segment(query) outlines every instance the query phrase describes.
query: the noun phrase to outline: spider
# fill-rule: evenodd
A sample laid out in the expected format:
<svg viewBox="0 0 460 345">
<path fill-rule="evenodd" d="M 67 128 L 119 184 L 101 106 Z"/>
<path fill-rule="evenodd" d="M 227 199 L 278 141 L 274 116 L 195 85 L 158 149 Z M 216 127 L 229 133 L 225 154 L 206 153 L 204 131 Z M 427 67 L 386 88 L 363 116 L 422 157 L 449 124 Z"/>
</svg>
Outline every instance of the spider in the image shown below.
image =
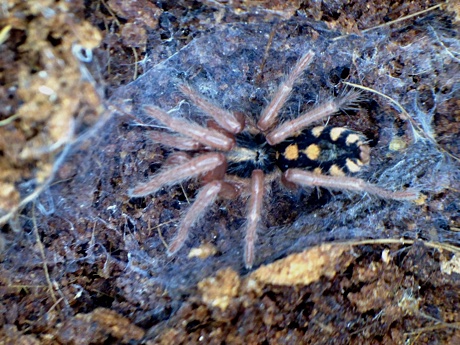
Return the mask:
<svg viewBox="0 0 460 345">
<path fill-rule="evenodd" d="M 349 93 L 319 105 L 292 120 L 278 124 L 278 114 L 289 96 L 294 84 L 309 65 L 315 54 L 310 50 L 298 60 L 292 70 L 278 87 L 269 103 L 262 112 L 257 122 L 218 107 L 187 84 L 179 84 L 179 89 L 188 100 L 208 116 L 206 127 L 193 122 L 175 117 L 155 106 L 144 106 L 145 113 L 164 125 L 170 131 L 150 131 L 150 137 L 156 142 L 175 149 L 159 172 L 148 182 L 139 184 L 129 191 L 130 197 L 142 197 L 156 192 L 163 187 L 174 185 L 191 178 L 201 177 L 203 185 L 179 225 L 177 232 L 168 249 L 168 254 L 173 255 L 183 246 L 191 229 L 218 197 L 233 199 L 243 195 L 248 195 L 244 253 L 244 262 L 248 269 L 252 268 L 255 258 L 255 244 L 262 211 L 265 187 L 277 178 L 287 189 L 299 186 L 320 187 L 373 194 L 381 198 L 400 200 L 415 200 L 418 194 L 416 190 L 390 191 L 358 178 L 346 176 L 359 170 L 369 162 L 370 149 L 363 134 L 340 127 L 319 126 L 308 128 L 314 122 L 334 114 L 356 102 L 358 93 Z"/>
</svg>

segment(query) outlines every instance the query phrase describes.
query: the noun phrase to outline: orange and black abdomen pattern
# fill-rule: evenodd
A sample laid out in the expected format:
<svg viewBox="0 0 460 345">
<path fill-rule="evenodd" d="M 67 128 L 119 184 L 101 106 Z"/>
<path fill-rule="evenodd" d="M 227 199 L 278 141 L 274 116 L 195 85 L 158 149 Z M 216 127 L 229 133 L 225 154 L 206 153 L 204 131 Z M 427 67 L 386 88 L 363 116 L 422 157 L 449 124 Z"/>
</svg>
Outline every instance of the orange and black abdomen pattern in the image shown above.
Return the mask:
<svg viewBox="0 0 460 345">
<path fill-rule="evenodd" d="M 365 143 L 365 137 L 360 133 L 340 127 L 320 126 L 303 130 L 295 136 L 289 138 L 277 145 L 271 146 L 267 143 L 263 134 L 254 135 L 247 132 L 240 133 L 236 137 L 236 148 L 226 153 L 228 166 L 227 173 L 245 178 L 251 177 L 252 170 L 259 169 L 268 174 L 279 168 L 283 172 L 290 168 L 300 168 L 320 174 L 339 176 L 358 172 L 369 160 L 369 148 Z"/>
<path fill-rule="evenodd" d="M 276 152 L 276 164 L 283 172 L 290 168 L 300 168 L 320 174 L 324 174 L 336 176 L 340 176 L 356 172 L 360 170 L 362 166 L 368 163 L 368 147 L 365 143 L 365 138 L 361 133 L 349 130 L 343 127 L 320 126 L 304 130 L 296 136 L 287 139 L 274 147 Z"/>
</svg>

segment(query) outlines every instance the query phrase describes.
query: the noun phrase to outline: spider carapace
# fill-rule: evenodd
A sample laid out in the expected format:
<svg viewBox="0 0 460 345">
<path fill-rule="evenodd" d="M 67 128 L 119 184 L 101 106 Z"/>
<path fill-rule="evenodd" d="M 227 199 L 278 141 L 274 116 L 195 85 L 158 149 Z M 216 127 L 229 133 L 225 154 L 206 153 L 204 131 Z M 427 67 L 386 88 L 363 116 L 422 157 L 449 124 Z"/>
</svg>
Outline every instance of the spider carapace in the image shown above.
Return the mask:
<svg viewBox="0 0 460 345">
<path fill-rule="evenodd" d="M 156 106 L 144 106 L 144 112 L 163 125 L 167 129 L 150 131 L 152 140 L 174 149 L 163 166 L 150 181 L 138 184 L 128 194 L 133 197 L 140 197 L 155 193 L 163 187 L 173 185 L 192 178 L 201 177 L 203 185 L 180 222 L 176 235 L 169 245 L 168 252 L 171 256 L 181 248 L 187 239 L 189 231 L 214 203 L 217 197 L 233 199 L 243 195 L 248 196 L 245 229 L 244 261 L 247 268 L 252 267 L 255 257 L 255 245 L 264 202 L 265 188 L 276 179 L 288 188 L 313 186 L 372 194 L 381 198 L 401 200 L 417 199 L 418 192 L 414 190 L 390 191 L 358 178 L 345 176 L 356 171 L 369 162 L 369 148 L 362 134 L 340 127 L 311 127 L 315 122 L 337 113 L 342 109 L 348 109 L 356 106 L 358 95 L 352 92 L 319 104 L 294 119 L 279 124 L 279 114 L 289 96 L 294 84 L 313 59 L 314 53 L 309 51 L 299 59 L 291 71 L 280 84 L 258 119 L 257 123 L 253 123 L 252 118 L 245 118 L 214 104 L 187 84 L 177 86 L 187 99 L 208 117 L 206 126 L 172 115 Z"/>
</svg>

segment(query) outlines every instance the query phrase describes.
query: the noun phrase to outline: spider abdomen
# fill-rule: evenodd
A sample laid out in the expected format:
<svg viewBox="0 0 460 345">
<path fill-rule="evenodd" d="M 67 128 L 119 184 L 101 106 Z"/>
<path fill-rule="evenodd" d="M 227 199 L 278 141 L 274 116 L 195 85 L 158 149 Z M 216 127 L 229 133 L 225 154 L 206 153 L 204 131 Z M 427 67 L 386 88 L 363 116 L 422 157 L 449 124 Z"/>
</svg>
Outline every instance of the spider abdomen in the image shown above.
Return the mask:
<svg viewBox="0 0 460 345">
<path fill-rule="evenodd" d="M 279 169 L 283 172 L 291 168 L 298 168 L 322 174 L 335 175 L 345 175 L 359 171 L 361 167 L 369 162 L 369 148 L 365 143 L 366 138 L 360 133 L 342 127 L 320 126 L 309 129 L 306 129 L 278 144 L 271 147 L 266 140 L 264 135 L 260 133 L 255 135 L 248 132 L 244 132 L 236 136 L 236 147 L 225 154 L 228 164 L 227 173 L 244 178 L 250 178 L 253 170 L 260 169 L 266 174 L 272 173 L 275 169 Z"/>
<path fill-rule="evenodd" d="M 283 172 L 291 168 L 299 168 L 315 172 L 319 174 L 339 175 L 339 176 L 357 172 L 361 167 L 369 162 L 369 148 L 365 143 L 365 138 L 361 133 L 349 130 L 343 127 L 319 126 L 311 129 L 307 129 L 300 132 L 295 136 L 287 139 L 274 147 L 276 152 L 276 166 Z"/>
</svg>

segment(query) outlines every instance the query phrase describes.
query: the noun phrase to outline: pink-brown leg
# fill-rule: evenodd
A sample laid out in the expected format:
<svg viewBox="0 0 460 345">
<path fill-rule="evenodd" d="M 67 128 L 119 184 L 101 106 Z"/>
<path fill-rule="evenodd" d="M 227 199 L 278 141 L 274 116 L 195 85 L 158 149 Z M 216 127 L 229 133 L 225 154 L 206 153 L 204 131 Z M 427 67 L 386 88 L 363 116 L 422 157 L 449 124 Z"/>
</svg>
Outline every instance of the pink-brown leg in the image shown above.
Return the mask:
<svg viewBox="0 0 460 345">
<path fill-rule="evenodd" d="M 215 169 L 227 162 L 224 155 L 220 153 L 207 153 L 191 159 L 191 160 L 182 164 L 174 166 L 166 170 L 162 171 L 153 177 L 153 179 L 145 183 L 140 184 L 133 189 L 129 191 L 129 197 L 142 197 L 156 192 L 162 187 L 166 185 L 174 185 L 185 179 L 191 178 Z"/>
<path fill-rule="evenodd" d="M 237 186 L 231 183 L 223 181 L 220 182 L 222 182 L 222 186 L 221 190 L 219 194 L 220 197 L 229 200 L 234 200 L 240 193 L 240 191 Z"/>
<path fill-rule="evenodd" d="M 272 99 L 269 104 L 262 113 L 257 125 L 260 130 L 265 131 L 272 127 L 276 123 L 278 114 L 280 110 L 283 106 L 289 96 L 295 82 L 302 73 L 308 66 L 311 62 L 314 54 L 311 50 L 299 59 L 293 69 L 288 75 L 285 81 L 280 84 Z"/>
<path fill-rule="evenodd" d="M 206 126 L 207 128 L 218 132 L 227 136 L 231 138 L 234 138 L 234 135 L 223 128 L 214 120 L 213 119 L 209 119 Z"/>
<path fill-rule="evenodd" d="M 297 132 L 302 130 L 314 122 L 328 116 L 333 115 L 342 109 L 346 109 L 354 104 L 358 100 L 360 93 L 350 92 L 345 95 L 332 101 L 329 101 L 313 109 L 306 112 L 295 119 L 286 122 L 271 131 L 266 137 L 267 141 L 270 145 L 275 145 L 294 135 Z"/>
<path fill-rule="evenodd" d="M 170 155 L 169 155 L 164 164 L 163 167 L 170 166 L 175 166 L 179 165 L 184 164 L 190 161 L 192 158 L 188 153 L 182 152 L 178 151 L 180 152 L 175 152 Z"/>
<path fill-rule="evenodd" d="M 166 112 L 157 107 L 149 106 L 145 106 L 144 109 L 146 113 L 159 121 L 170 129 L 193 139 L 204 145 L 207 145 L 223 151 L 228 151 L 232 149 L 235 144 L 235 140 L 214 130 L 206 128 L 186 120 L 172 117 Z"/>
<path fill-rule="evenodd" d="M 189 151 L 193 151 L 197 150 L 202 146 L 199 142 L 192 139 L 171 134 L 165 132 L 153 131 L 149 131 L 148 134 L 149 138 L 156 142 L 169 147 L 175 148 L 181 150 Z"/>
<path fill-rule="evenodd" d="M 205 174 L 202 178 L 202 183 L 206 184 L 215 180 L 221 181 L 221 189 L 219 193 L 219 197 L 230 200 L 234 200 L 240 193 L 241 187 L 234 183 L 230 182 L 223 181 L 226 172 L 227 164 L 223 164 L 215 169 Z M 181 164 L 188 162 L 192 159 L 187 153 L 183 152 L 175 152 L 168 157 L 165 163 L 165 166 L 173 166 Z"/>
<path fill-rule="evenodd" d="M 284 173 L 287 181 L 303 186 L 317 186 L 327 188 L 349 190 L 349 191 L 364 192 L 375 195 L 381 198 L 399 200 L 413 200 L 417 199 L 419 195 L 418 191 L 409 189 L 404 191 L 389 191 L 360 179 L 351 177 L 318 175 L 301 169 L 289 169 Z"/>
<path fill-rule="evenodd" d="M 206 212 L 210 205 L 214 203 L 221 189 L 221 181 L 212 181 L 204 186 L 199 192 L 195 200 L 182 220 L 176 235 L 172 241 L 168 249 L 168 255 L 173 255 L 182 247 L 188 236 L 189 230 Z"/>
<path fill-rule="evenodd" d="M 297 132 L 303 129 L 312 123 L 319 120 L 324 117 L 331 115 L 339 110 L 339 109 L 333 100 L 326 103 L 303 114 L 299 117 L 290 121 L 285 122 L 273 130 L 266 136 L 267 142 L 271 145 L 275 145 L 283 141 L 287 138 L 294 135 Z"/>
<path fill-rule="evenodd" d="M 202 179 L 203 183 L 204 184 L 208 183 L 214 180 L 223 180 L 227 169 L 227 161 L 225 161 L 215 169 L 214 169 L 210 171 L 205 174 L 204 175 Z"/>
<path fill-rule="evenodd" d="M 263 201 L 264 187 L 264 174 L 261 170 L 257 169 L 252 172 L 250 188 L 251 193 L 248 206 L 247 226 L 245 240 L 245 248 L 244 257 L 246 268 L 250 269 L 253 265 L 255 256 L 255 242 L 257 238 L 257 233 L 258 225 L 260 220 Z"/>
<path fill-rule="evenodd" d="M 219 107 L 213 104 L 198 93 L 192 88 L 188 85 L 183 84 L 179 86 L 179 88 L 189 100 L 208 115 L 212 117 L 220 126 L 229 132 L 236 134 L 242 131 L 244 127 L 244 118 L 239 118 L 234 114 Z"/>
</svg>

